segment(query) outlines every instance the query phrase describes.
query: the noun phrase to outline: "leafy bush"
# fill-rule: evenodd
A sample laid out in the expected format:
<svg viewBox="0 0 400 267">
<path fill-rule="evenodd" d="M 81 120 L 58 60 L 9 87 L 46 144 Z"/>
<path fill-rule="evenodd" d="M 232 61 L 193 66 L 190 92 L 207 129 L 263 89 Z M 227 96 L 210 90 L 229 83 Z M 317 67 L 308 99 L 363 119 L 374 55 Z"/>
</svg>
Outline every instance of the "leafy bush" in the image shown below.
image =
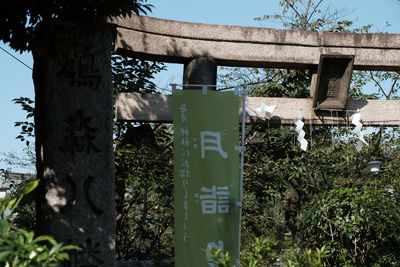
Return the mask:
<svg viewBox="0 0 400 267">
<path fill-rule="evenodd" d="M 295 255 L 294 259 L 288 259 L 287 263 L 288 264 L 284 266 L 294 267 L 298 266 L 303 267 L 319 267 L 326 266 L 324 263 L 324 259 L 329 257 L 330 255 L 329 251 L 327 251 L 325 246 L 324 246 L 319 249 L 319 248 L 312 249 L 308 248 L 306 249 L 301 253 Z"/>
<path fill-rule="evenodd" d="M 276 248 L 279 242 L 270 237 L 265 238 L 257 237 L 247 249 L 241 254 L 241 265 L 246 267 L 267 266 L 275 265 L 293 267 L 299 266 L 304 267 L 319 267 L 325 266 L 326 260 L 331 255 L 325 246 L 313 249 L 309 248 L 300 251 L 298 248 L 292 247 L 282 250 Z M 210 249 L 207 253 L 207 258 L 218 267 L 235 267 L 236 265 L 232 264 L 232 260 L 228 252 L 225 252 L 221 249 Z"/>
<path fill-rule="evenodd" d="M 22 267 L 26 266 L 37 267 L 43 267 L 60 266 L 62 261 L 69 260 L 69 254 L 65 251 L 79 248 L 71 245 L 63 246 L 63 243 L 57 243 L 52 237 L 44 235 L 35 238 L 34 233 L 21 229 L 12 230 L 12 218 L 15 214 L 15 211 L 24 196 L 34 190 L 38 184 L 38 180 L 35 180 L 24 185 L 21 195 L 19 197 L 8 200 L 7 198 L 3 198 L 0 203 L 0 213 L 2 214 L 2 218 L 0 221 L 0 262 L 3 266 L 10 267 Z"/>
<path fill-rule="evenodd" d="M 272 263 L 278 259 L 277 242 L 276 240 L 270 237 L 264 238 L 256 237 L 249 247 L 244 250 L 242 257 L 247 266 L 251 267 L 258 266 L 261 264 Z"/>
<path fill-rule="evenodd" d="M 211 266 L 220 267 L 233 267 L 237 265 L 231 264 L 232 260 L 229 254 L 229 252 L 225 252 L 221 249 L 217 249 L 211 248 L 208 250 L 204 250 L 206 251 L 206 255 L 208 260 L 208 264 Z"/>
<path fill-rule="evenodd" d="M 323 245 L 333 253 L 329 263 L 336 265 L 349 264 L 349 263 L 359 265 L 372 264 L 398 266 L 400 263 L 400 253 L 398 249 L 400 245 L 400 208 L 398 198 L 395 194 L 387 193 L 383 191 L 366 188 L 340 188 L 323 193 L 312 203 L 305 208 L 302 213 L 303 216 L 300 222 L 305 230 L 305 241 L 310 244 Z"/>
</svg>

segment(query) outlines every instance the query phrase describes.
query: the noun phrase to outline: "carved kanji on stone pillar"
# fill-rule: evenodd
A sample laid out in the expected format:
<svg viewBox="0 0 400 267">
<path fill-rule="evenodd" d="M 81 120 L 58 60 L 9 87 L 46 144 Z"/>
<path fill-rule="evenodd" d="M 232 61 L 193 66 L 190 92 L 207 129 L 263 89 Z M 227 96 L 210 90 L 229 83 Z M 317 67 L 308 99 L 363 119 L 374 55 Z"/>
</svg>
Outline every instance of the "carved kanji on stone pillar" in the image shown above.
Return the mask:
<svg viewBox="0 0 400 267">
<path fill-rule="evenodd" d="M 112 34 L 107 31 L 80 35 L 76 46 L 68 48 L 65 56 L 55 57 L 34 54 L 35 69 L 34 78 L 36 94 L 36 143 L 38 176 L 41 180 L 38 202 L 38 233 L 52 235 L 59 241 L 79 246 L 82 251 L 71 251 L 71 260 L 65 266 L 78 267 L 115 267 L 115 252 L 114 163 L 112 145 L 112 109 L 113 105 L 111 71 Z"/>
</svg>

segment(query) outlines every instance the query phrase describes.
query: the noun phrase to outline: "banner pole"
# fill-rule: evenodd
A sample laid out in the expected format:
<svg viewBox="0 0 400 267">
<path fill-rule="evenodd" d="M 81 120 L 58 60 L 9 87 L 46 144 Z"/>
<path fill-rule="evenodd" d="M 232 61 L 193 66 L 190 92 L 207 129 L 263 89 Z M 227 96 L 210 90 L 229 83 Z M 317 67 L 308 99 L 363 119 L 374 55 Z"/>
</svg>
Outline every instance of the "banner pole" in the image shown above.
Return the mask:
<svg viewBox="0 0 400 267">
<path fill-rule="evenodd" d="M 246 108 L 246 101 L 247 91 L 245 87 L 243 87 L 242 93 L 243 97 L 242 106 L 242 113 L 241 134 L 241 147 L 242 145 L 241 154 L 240 178 L 239 189 L 239 225 L 238 250 L 239 258 L 237 259 L 237 263 L 239 267 L 241 266 L 240 259 L 241 237 L 241 230 L 242 208 L 242 202 L 243 180 L 244 164 L 245 142 L 245 130 Z"/>
</svg>

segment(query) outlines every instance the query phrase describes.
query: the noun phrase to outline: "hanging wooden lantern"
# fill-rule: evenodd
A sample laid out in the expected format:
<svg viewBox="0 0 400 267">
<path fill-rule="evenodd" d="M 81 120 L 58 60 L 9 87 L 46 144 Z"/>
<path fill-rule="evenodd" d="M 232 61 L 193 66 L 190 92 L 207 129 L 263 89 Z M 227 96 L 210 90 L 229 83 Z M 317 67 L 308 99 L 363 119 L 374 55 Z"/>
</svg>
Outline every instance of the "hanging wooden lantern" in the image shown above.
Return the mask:
<svg viewBox="0 0 400 267">
<path fill-rule="evenodd" d="M 320 110 L 343 110 L 345 109 L 353 68 L 354 60 L 354 56 L 350 55 L 321 55 L 318 67 L 317 78 L 317 82 L 313 98 L 313 107 Z"/>
</svg>

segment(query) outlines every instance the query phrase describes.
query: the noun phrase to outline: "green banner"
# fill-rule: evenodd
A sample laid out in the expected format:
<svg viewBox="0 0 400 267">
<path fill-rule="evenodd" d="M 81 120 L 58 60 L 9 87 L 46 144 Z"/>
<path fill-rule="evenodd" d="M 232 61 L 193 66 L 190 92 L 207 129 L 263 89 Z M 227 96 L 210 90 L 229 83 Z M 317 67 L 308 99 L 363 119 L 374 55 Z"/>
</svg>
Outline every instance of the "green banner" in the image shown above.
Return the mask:
<svg viewBox="0 0 400 267">
<path fill-rule="evenodd" d="M 209 91 L 203 95 L 201 90 L 183 90 L 173 94 L 174 146 L 174 179 L 175 235 L 175 266 L 181 267 L 196 266 L 216 266 L 206 257 L 206 248 L 220 248 L 229 253 L 234 262 L 238 257 L 239 209 L 238 205 L 239 197 L 239 152 L 234 149 L 239 144 L 239 98 L 232 92 L 223 92 Z"/>
</svg>

